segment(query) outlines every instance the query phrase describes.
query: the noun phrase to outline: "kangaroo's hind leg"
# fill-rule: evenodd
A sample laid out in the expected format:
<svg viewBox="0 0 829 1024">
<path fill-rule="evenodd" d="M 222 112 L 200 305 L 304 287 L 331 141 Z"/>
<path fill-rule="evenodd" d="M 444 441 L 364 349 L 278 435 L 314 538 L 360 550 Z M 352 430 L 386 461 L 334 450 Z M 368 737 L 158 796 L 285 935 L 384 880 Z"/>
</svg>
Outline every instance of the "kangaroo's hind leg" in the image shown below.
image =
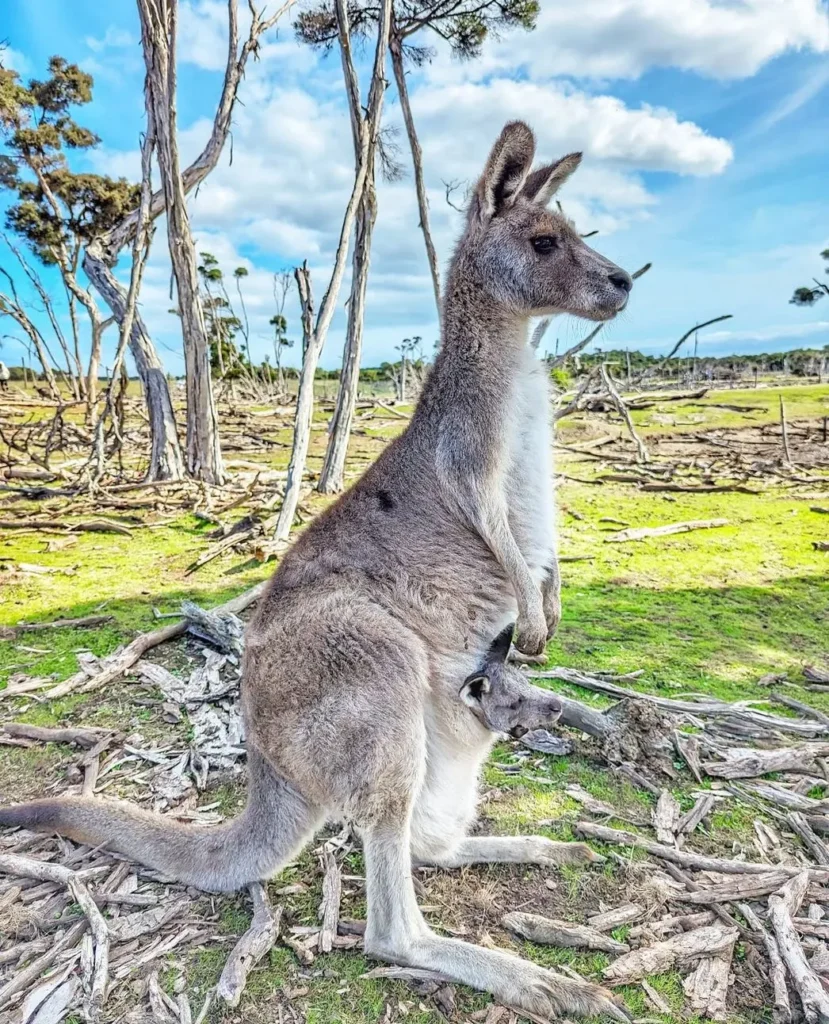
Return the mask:
<svg viewBox="0 0 829 1024">
<path fill-rule="evenodd" d="M 591 983 L 572 980 L 507 953 L 435 935 L 424 920 L 416 901 L 412 877 L 408 812 L 397 798 L 385 817 L 377 817 L 363 830 L 368 892 L 368 916 L 365 940 L 366 954 L 386 961 L 440 972 L 456 981 L 493 994 L 498 1001 L 549 1021 L 570 1013 L 595 1016 L 605 1014 L 619 1021 L 629 1021 L 628 1017 L 607 991 Z"/>
</svg>

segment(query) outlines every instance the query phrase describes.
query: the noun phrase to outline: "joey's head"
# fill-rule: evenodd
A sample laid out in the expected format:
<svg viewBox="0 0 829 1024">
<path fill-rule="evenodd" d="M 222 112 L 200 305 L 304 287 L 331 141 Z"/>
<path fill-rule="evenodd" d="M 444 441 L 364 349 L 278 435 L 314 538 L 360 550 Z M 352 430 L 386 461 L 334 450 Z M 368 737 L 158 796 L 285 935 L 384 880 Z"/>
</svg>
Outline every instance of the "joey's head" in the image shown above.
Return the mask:
<svg viewBox="0 0 829 1024">
<path fill-rule="evenodd" d="M 481 669 L 465 679 L 460 691 L 460 697 L 482 724 L 492 732 L 505 733 L 517 738 L 534 729 L 547 728 L 555 723 L 561 715 L 562 706 L 555 694 L 532 685 L 522 672 L 507 662 L 514 627 L 509 626 L 494 640 L 485 657 Z"/>
<path fill-rule="evenodd" d="M 467 228 L 458 248 L 459 272 L 470 271 L 486 293 L 513 312 L 529 316 L 565 312 L 599 322 L 610 319 L 625 307 L 632 285 L 631 276 L 587 245 L 564 214 L 546 208 L 554 194 L 578 167 L 582 154 L 574 153 L 532 170 L 535 142 L 531 129 L 523 122 L 507 123 L 493 148 L 470 201 Z"/>
</svg>

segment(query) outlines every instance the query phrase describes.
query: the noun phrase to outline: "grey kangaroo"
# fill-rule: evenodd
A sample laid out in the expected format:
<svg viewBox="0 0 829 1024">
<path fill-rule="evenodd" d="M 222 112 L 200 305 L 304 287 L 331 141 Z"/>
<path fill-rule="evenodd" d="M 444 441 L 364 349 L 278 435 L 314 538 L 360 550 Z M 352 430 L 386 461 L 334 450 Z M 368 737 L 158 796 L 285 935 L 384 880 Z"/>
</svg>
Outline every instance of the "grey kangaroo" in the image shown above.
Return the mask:
<svg viewBox="0 0 829 1024">
<path fill-rule="evenodd" d="M 507 626 L 492 643 L 480 668 L 465 679 L 459 694 L 461 699 L 484 726 L 492 732 L 518 738 L 535 729 L 548 728 L 558 720 L 562 712 L 562 703 L 555 694 L 529 683 L 524 673 L 506 662 L 513 635 L 513 626 Z"/>
<path fill-rule="evenodd" d="M 475 813 L 478 774 L 495 738 L 458 697 L 458 684 L 480 665 L 494 636 L 516 621 L 516 646 L 528 653 L 540 652 L 559 617 L 547 374 L 527 343 L 529 317 L 562 311 L 602 322 L 625 307 L 631 286 L 630 276 L 587 246 L 564 216 L 546 209 L 546 203 L 581 161 L 578 153 L 532 171 L 535 142 L 529 126 L 516 121 L 503 128 L 476 187 L 445 284 L 442 345 L 409 425 L 356 484 L 307 528 L 280 563 L 247 630 L 241 698 L 249 752 L 249 799 L 241 817 L 216 829 L 195 831 L 122 802 L 78 798 L 50 799 L 0 810 L 0 824 L 60 832 L 78 841 L 112 848 L 194 886 L 227 891 L 278 872 L 329 818 L 351 821 L 363 839 L 369 903 L 364 947 L 369 956 L 439 972 L 494 995 L 499 1001 L 546 1018 L 573 1012 L 627 1019 L 608 992 L 597 986 L 566 978 L 508 953 L 435 935 L 416 905 L 412 861 L 450 868 L 487 861 L 535 864 L 589 863 L 595 857 L 586 845 L 532 837 L 466 836 Z"/>
</svg>

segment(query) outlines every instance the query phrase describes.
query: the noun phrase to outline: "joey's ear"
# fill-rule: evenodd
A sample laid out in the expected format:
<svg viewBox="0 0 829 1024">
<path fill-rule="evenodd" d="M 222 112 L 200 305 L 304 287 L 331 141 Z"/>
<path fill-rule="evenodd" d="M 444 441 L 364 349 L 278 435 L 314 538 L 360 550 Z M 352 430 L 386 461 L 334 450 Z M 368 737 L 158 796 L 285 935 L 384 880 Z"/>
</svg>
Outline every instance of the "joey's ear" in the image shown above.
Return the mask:
<svg viewBox="0 0 829 1024">
<path fill-rule="evenodd" d="M 490 692 L 491 686 L 490 681 L 487 676 L 477 673 L 469 676 L 464 682 L 459 694 L 462 701 L 470 707 L 476 707 L 480 702 L 483 696 Z"/>
<path fill-rule="evenodd" d="M 514 624 L 510 624 L 497 636 L 490 646 L 486 658 L 486 662 L 493 662 L 504 663 L 507 658 L 513 638 Z"/>
<path fill-rule="evenodd" d="M 490 154 L 485 168 L 476 188 L 472 207 L 481 221 L 488 221 L 499 211 L 512 203 L 520 190 L 531 167 L 535 148 L 535 141 L 531 129 L 524 122 L 514 121 L 506 125 Z"/>
<path fill-rule="evenodd" d="M 553 163 L 539 168 L 528 175 L 521 190 L 522 196 L 545 207 L 553 196 L 580 164 L 582 157 L 582 153 L 572 153 Z"/>
</svg>

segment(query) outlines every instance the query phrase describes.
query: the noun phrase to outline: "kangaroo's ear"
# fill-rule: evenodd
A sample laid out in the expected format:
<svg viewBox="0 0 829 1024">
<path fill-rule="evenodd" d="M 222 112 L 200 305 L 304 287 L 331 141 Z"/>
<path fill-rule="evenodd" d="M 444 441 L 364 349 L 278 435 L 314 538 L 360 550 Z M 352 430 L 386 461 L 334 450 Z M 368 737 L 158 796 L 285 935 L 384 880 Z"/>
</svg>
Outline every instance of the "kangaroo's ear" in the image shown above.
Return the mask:
<svg viewBox="0 0 829 1024">
<path fill-rule="evenodd" d="M 546 206 L 548 202 L 580 164 L 582 157 L 582 153 L 572 153 L 551 164 L 543 166 L 534 171 L 527 176 L 521 191 L 523 197 L 541 205 Z"/>
<path fill-rule="evenodd" d="M 496 662 L 505 664 L 513 638 L 514 624 L 510 624 L 497 636 L 490 646 L 485 659 L 487 663 Z"/>
<path fill-rule="evenodd" d="M 459 695 L 462 701 L 469 706 L 474 708 L 478 706 L 483 696 L 489 693 L 491 688 L 491 684 L 488 677 L 479 673 L 476 673 L 469 676 L 464 682 Z"/>
<path fill-rule="evenodd" d="M 490 154 L 484 171 L 478 182 L 470 210 L 483 222 L 488 221 L 499 211 L 512 203 L 519 192 L 531 167 L 535 149 L 535 141 L 531 129 L 524 122 L 514 121 L 506 125 Z"/>
</svg>

